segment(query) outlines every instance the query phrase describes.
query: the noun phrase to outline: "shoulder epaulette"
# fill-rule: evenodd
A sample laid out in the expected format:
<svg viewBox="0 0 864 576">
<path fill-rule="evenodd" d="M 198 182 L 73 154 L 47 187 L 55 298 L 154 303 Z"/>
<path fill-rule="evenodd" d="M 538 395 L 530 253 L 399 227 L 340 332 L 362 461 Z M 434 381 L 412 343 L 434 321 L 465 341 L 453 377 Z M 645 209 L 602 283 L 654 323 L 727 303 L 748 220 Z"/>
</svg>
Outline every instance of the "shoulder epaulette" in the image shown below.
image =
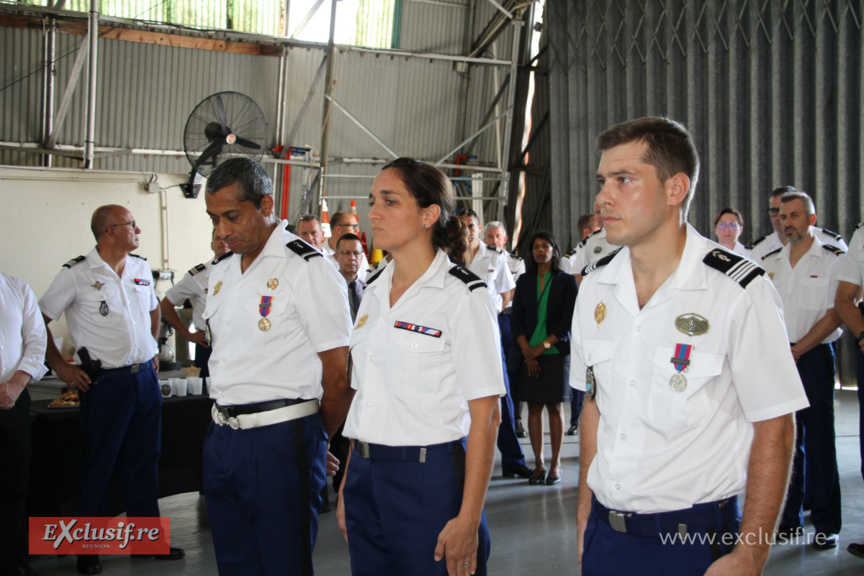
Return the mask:
<svg viewBox="0 0 864 576">
<path fill-rule="evenodd" d="M 147 258 L 133 253 L 132 253 L 131 253 L 128 255 L 145 261 L 147 260 Z"/>
<path fill-rule="evenodd" d="M 770 236 L 770 234 L 761 237 L 754 241 L 751 245 L 747 246 L 747 249 L 752 249 L 760 243 L 765 240 Z"/>
<path fill-rule="evenodd" d="M 233 256 L 233 252 L 232 251 L 228 251 L 228 252 L 217 258 L 213 260 L 211 264 L 215 265 L 232 256 Z"/>
<path fill-rule="evenodd" d="M 761 259 L 763 261 L 770 256 L 774 255 L 782 251 L 783 247 L 780 247 L 764 255 Z"/>
<path fill-rule="evenodd" d="M 822 247 L 826 250 L 836 255 L 842 255 L 846 253 L 845 251 L 838 247 L 833 246 L 828 244 L 823 244 Z"/>
<path fill-rule="evenodd" d="M 858 223 L 856 227 L 856 230 L 864 226 L 864 221 Z"/>
<path fill-rule="evenodd" d="M 500 249 L 496 247 L 491 245 L 487 245 L 487 249 L 494 252 L 499 254 L 503 254 L 503 251 Z"/>
<path fill-rule="evenodd" d="M 204 271 L 206 268 L 205 264 L 202 263 L 194 267 L 187 272 L 192 276 Z"/>
<path fill-rule="evenodd" d="M 301 240 L 295 240 L 286 244 L 288 248 L 308 262 L 313 258 L 318 257 L 323 257 L 323 255 L 310 245 Z"/>
<path fill-rule="evenodd" d="M 64 268 L 70 268 L 86 259 L 86 256 L 82 255 L 79 255 L 79 256 L 72 259 L 63 265 Z"/>
<path fill-rule="evenodd" d="M 575 248 L 566 253 L 564 256 L 564 258 L 571 258 L 576 253 L 577 249 Z"/>
<path fill-rule="evenodd" d="M 456 265 L 449 269 L 449 274 L 454 276 L 466 284 L 471 292 L 479 288 L 486 288 L 487 285 L 475 274 L 463 266 Z"/>
<path fill-rule="evenodd" d="M 606 265 L 620 252 L 621 248 L 618 248 L 612 252 L 583 268 L 580 274 L 583 278 L 584 277 L 596 269 Z"/>
<path fill-rule="evenodd" d="M 829 230 L 825 228 L 821 228 L 821 231 L 825 234 L 832 237 L 837 240 L 843 240 L 842 236 L 838 233 L 834 231 Z"/>
<path fill-rule="evenodd" d="M 739 255 L 719 248 L 714 248 L 703 258 L 703 262 L 708 266 L 715 269 L 728 276 L 739 284 L 742 288 L 746 288 L 751 281 L 765 273 L 763 269 L 752 261 Z"/>
<path fill-rule="evenodd" d="M 380 268 L 376 269 L 372 276 L 366 280 L 366 286 L 368 286 L 374 282 L 383 272 L 386 267 L 387 266 L 381 266 Z"/>
</svg>

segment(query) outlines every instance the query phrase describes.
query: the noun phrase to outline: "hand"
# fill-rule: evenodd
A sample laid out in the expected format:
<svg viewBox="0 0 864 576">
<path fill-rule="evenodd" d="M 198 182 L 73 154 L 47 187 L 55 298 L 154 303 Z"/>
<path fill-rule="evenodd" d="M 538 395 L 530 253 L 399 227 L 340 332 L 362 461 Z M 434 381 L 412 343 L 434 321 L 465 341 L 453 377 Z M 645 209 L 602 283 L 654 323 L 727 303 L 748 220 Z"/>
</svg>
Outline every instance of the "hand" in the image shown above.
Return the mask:
<svg viewBox="0 0 864 576">
<path fill-rule="evenodd" d="M 744 576 L 757 576 L 761 574 L 765 561 L 759 562 L 758 559 L 744 553 L 735 553 L 739 551 L 737 547 L 733 552 L 722 557 L 711 564 L 705 574 L 705 576 L 721 576 L 725 575 Z"/>
<path fill-rule="evenodd" d="M 77 365 L 66 363 L 55 368 L 55 372 L 58 378 L 68 385 L 71 388 L 83 391 L 88 391 L 92 383 L 88 375 Z"/>
<path fill-rule="evenodd" d="M 581 573 L 582 567 L 582 560 L 584 549 L 584 538 L 586 527 L 586 522 L 577 522 L 577 544 L 578 566 Z"/>
<path fill-rule="evenodd" d="M 0 410 L 8 410 L 13 408 L 24 386 L 19 386 L 8 380 L 7 382 L 0 384 Z"/>
<path fill-rule="evenodd" d="M 797 363 L 800 359 L 802 355 L 802 352 L 796 347 L 798 346 L 791 346 L 791 350 L 793 357 L 794 361 Z"/>
<path fill-rule="evenodd" d="M 326 476 L 335 476 L 336 472 L 338 472 L 340 462 L 332 453 L 328 451 L 326 461 Z"/>
<path fill-rule="evenodd" d="M 546 349 L 541 345 L 537 345 L 539 346 L 530 347 L 522 350 L 523 357 L 526 361 L 534 359 L 538 357 L 544 353 Z"/>
<path fill-rule="evenodd" d="M 344 494 L 343 490 L 344 486 L 344 477 L 343 482 L 338 492 L 336 515 L 338 526 L 342 533 L 346 543 L 348 543 L 347 528 L 345 516 Z"/>
<path fill-rule="evenodd" d="M 539 363 L 535 358 L 530 360 L 526 360 L 526 365 L 528 372 L 529 376 L 536 378 L 539 378 L 541 370 Z"/>
<path fill-rule="evenodd" d="M 206 347 L 210 347 L 206 337 L 206 331 L 198 331 L 196 332 L 190 332 L 186 338 L 187 341 Z"/>
<path fill-rule="evenodd" d="M 159 364 L 160 366 L 158 355 L 157 355 L 153 357 L 152 361 L 152 365 L 155 371 L 158 373 L 159 369 Z"/>
<path fill-rule="evenodd" d="M 437 544 L 433 554 L 436 562 L 446 558 L 448 576 L 468 576 L 475 573 L 477 566 L 476 559 L 478 544 L 478 526 L 458 516 L 449 521 L 439 534 Z"/>
</svg>

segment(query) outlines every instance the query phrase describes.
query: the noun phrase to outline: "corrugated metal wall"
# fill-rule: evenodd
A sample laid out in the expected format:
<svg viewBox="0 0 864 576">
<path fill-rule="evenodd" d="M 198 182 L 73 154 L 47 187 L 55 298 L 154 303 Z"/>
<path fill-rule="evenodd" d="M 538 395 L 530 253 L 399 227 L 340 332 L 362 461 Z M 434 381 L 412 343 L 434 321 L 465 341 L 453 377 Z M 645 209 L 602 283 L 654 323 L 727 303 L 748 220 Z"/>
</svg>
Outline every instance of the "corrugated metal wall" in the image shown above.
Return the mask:
<svg viewBox="0 0 864 576">
<path fill-rule="evenodd" d="M 683 122 L 693 134 L 702 159 L 702 172 L 689 219 L 704 235 L 712 235 L 713 216 L 724 206 L 735 206 L 745 214 L 745 237 L 753 239 L 772 231 L 767 214 L 767 194 L 778 185 L 791 184 L 812 194 L 817 205 L 819 225 L 839 231 L 848 239 L 864 214 L 861 201 L 861 173 L 864 162 L 864 134 L 862 130 L 862 1 L 848 0 L 817 2 L 806 0 L 706 0 L 702 3 L 683 0 L 547 0 L 546 24 L 549 33 L 552 128 L 552 217 L 557 234 L 576 238 L 576 217 L 590 210 L 597 187 L 594 176 L 599 157 L 593 144 L 600 131 L 617 122 L 647 115 L 666 115 Z M 854 380 L 854 364 L 845 357 L 843 381 Z"/>
</svg>

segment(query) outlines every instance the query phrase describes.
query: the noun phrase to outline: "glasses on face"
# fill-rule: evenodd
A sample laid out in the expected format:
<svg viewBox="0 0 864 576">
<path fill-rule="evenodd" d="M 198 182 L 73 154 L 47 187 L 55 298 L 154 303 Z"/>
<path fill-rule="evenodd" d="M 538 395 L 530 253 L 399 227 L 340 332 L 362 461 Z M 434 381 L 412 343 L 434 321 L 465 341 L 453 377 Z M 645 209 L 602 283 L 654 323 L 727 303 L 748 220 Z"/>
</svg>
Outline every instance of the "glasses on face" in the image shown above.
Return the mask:
<svg viewBox="0 0 864 576">
<path fill-rule="evenodd" d="M 345 224 L 338 224 L 334 225 L 334 227 L 347 228 L 351 229 L 355 229 L 359 228 L 359 226 L 355 224 L 351 223 L 347 223 Z"/>
<path fill-rule="evenodd" d="M 121 223 L 113 224 L 109 225 L 109 228 L 120 226 L 130 226 L 131 230 L 133 231 L 137 229 L 137 225 L 135 220 L 133 220 L 133 221 Z"/>
<path fill-rule="evenodd" d="M 741 225 L 736 222 L 719 222 L 718 227 L 723 230 L 727 229 L 734 230 L 740 227 L 740 226 Z"/>
<path fill-rule="evenodd" d="M 358 259 L 362 256 L 363 252 L 361 251 L 352 251 L 342 250 L 337 252 L 338 255 L 349 257 L 358 258 Z"/>
<path fill-rule="evenodd" d="M 772 217 L 777 216 L 779 213 L 779 208 L 769 208 L 768 210 L 768 214 Z"/>
</svg>

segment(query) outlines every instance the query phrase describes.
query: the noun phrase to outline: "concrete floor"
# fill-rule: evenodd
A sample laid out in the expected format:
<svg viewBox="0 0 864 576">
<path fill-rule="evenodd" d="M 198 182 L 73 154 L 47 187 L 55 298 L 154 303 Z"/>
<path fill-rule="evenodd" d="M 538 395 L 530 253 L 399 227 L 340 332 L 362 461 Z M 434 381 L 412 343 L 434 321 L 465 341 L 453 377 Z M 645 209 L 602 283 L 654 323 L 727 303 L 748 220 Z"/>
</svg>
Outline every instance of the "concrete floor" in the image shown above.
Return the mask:
<svg viewBox="0 0 864 576">
<path fill-rule="evenodd" d="M 492 537 L 490 574 L 496 576 L 547 576 L 551 574 L 577 574 L 575 509 L 579 466 L 578 445 L 574 437 L 565 437 L 562 483 L 552 487 L 529 486 L 526 480 L 502 479 L 499 467 L 495 470 L 488 493 L 486 508 Z M 844 527 L 839 548 L 828 551 L 818 551 L 809 546 L 789 544 L 775 546 L 764 574 L 773 576 L 810 575 L 864 575 L 864 560 L 847 553 L 846 546 L 851 542 L 864 542 L 864 483 L 861 478 L 858 436 L 858 404 L 855 391 L 840 391 L 837 395 L 837 444 L 842 491 Z M 203 498 L 192 492 L 160 500 L 162 513 L 171 517 L 172 544 L 186 549 L 186 559 L 175 562 L 163 562 L 123 557 L 102 557 L 103 573 L 119 576 L 217 575 Z M 320 532 L 314 555 L 317 576 L 342 576 L 350 574 L 347 547 L 336 525 L 335 515 L 331 513 L 320 516 Z M 75 575 L 75 557 L 39 557 L 31 564 L 41 576 Z M 531 466 L 530 448 L 525 438 L 522 443 Z M 807 525 L 806 534 L 813 534 L 812 526 Z"/>
</svg>

